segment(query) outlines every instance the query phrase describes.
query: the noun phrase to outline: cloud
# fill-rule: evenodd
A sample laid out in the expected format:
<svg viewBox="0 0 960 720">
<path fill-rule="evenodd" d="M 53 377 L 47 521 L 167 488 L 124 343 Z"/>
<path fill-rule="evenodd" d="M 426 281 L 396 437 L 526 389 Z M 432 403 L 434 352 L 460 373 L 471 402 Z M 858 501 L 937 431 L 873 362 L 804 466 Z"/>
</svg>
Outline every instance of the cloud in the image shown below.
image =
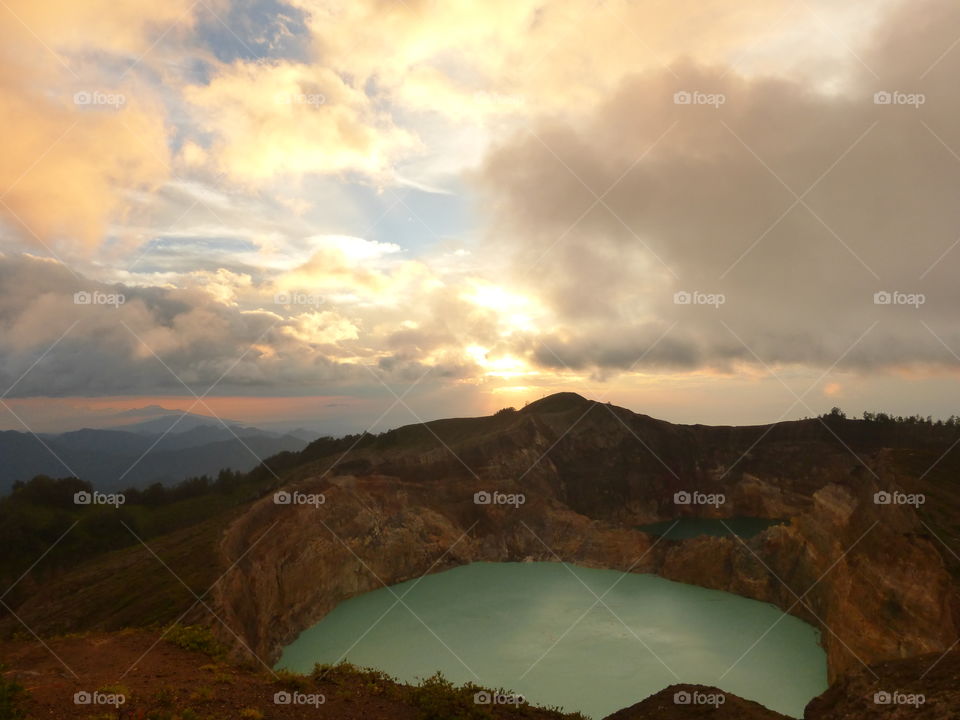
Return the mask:
<svg viewBox="0 0 960 720">
<path fill-rule="evenodd" d="M 959 98 L 953 83 L 960 61 L 952 31 L 960 17 L 951 2 L 934 0 L 887 10 L 887 0 L 850 3 L 708 0 L 661 3 L 518 0 L 471 2 L 293 0 L 297 48 L 257 61 L 206 42 L 188 3 L 103 5 L 13 4 L 42 44 L 9 13 L 0 12 L 0 116 L 8 135 L 0 170 L 3 218 L 11 251 L 25 240 L 65 258 L 71 267 L 11 253 L 0 260 L 0 381 L 12 382 L 76 319 L 80 324 L 15 388 L 18 394 L 176 392 L 180 385 L 151 351 L 198 391 L 220 378 L 232 392 L 305 392 L 329 386 L 376 387 L 363 363 L 389 380 L 418 378 L 428 368 L 454 386 L 524 374 L 523 387 L 557 376 L 606 378 L 630 368 L 655 373 L 754 373 L 766 363 L 919 372 L 957 363 L 944 344 L 960 354 L 956 277 L 960 214 L 951 192 L 960 173 Z M 492 218 L 488 241 L 473 247 L 470 228 L 451 240 L 444 229 L 468 224 L 446 205 L 377 190 L 392 183 L 423 189 L 462 187 L 448 178 L 480 157 L 478 209 Z M 81 290 L 124 294 L 121 307 L 74 306 L 71 294 Z M 874 304 L 875 292 L 923 293 L 924 304 Z M 123 103 L 75 105 L 74 92 L 123 95 Z M 874 104 L 877 92 L 924 97 L 924 104 Z M 723 303 L 675 303 L 675 293 L 723 299 Z M 258 50 L 282 46 L 282 34 L 266 29 Z M 444 228 L 443 239 L 427 241 L 420 225 Z M 126 268 L 113 255 L 137 246 Z"/>
<path fill-rule="evenodd" d="M 257 394 L 267 388 L 313 387 L 349 376 L 350 368 L 338 362 L 349 353 L 332 347 L 349 323 L 332 311 L 315 318 L 308 314 L 286 318 L 269 309 L 246 309 L 216 299 L 222 292 L 188 287 L 168 288 L 109 285 L 77 277 L 59 263 L 23 256 L 0 257 L 0 386 L 9 387 L 39 357 L 44 358 L 14 386 L 11 397 L 170 393 L 183 394 L 184 384 L 200 395 L 216 382 L 220 393 L 232 389 Z M 87 293 L 86 304 L 78 304 L 74 293 Z"/>
<path fill-rule="evenodd" d="M 413 146 L 413 136 L 394 125 L 388 117 L 378 112 L 365 92 L 350 85 L 339 75 L 328 68 L 287 61 L 268 63 L 237 61 L 221 68 L 208 84 L 188 86 L 184 92 L 185 99 L 196 109 L 197 129 L 214 135 L 211 151 L 218 168 L 235 181 L 255 186 L 287 177 L 295 178 L 308 173 L 327 174 L 354 173 L 373 178 L 385 177 L 399 154 Z M 200 155 L 192 149 L 189 156 L 196 161 Z"/>
<path fill-rule="evenodd" d="M 10 33 L 11 37 L 18 38 L 17 44 L 44 44 L 52 52 L 60 51 L 67 53 L 95 51 L 136 56 L 151 49 L 157 35 L 174 30 L 179 26 L 190 26 L 193 21 L 192 11 L 195 4 L 187 0 L 172 0 L 162 3 L 155 3 L 148 0 L 130 0 L 120 3 L 109 0 L 88 0 L 78 3 L 67 0 L 51 0 L 41 3 L 35 3 L 28 0 L 9 0 L 4 25 L 23 30 L 24 26 L 34 35 L 31 42 L 23 32 Z"/>
<path fill-rule="evenodd" d="M 390 257 L 390 248 L 362 247 L 341 239 L 339 245 L 354 249 L 354 256 L 339 250 L 339 274 L 312 271 L 318 258 L 289 271 L 278 271 L 260 280 L 222 269 L 213 272 L 200 270 L 178 276 L 163 287 L 99 282 L 75 274 L 59 262 L 26 255 L 0 255 L 0 388 L 13 387 L 9 397 L 52 397 L 183 394 L 187 387 L 200 395 L 214 385 L 216 395 L 245 394 L 254 395 L 326 393 L 333 388 L 378 387 L 377 376 L 388 382 L 416 380 L 429 369 L 436 381 L 467 381 L 484 373 L 467 348 L 479 343 L 496 351 L 499 336 L 496 313 L 460 298 L 458 289 L 445 284 L 420 263 L 399 258 L 386 262 L 370 277 L 375 285 L 365 288 L 358 279 L 373 250 Z M 330 291 L 343 285 L 354 288 L 347 298 Z"/>
<path fill-rule="evenodd" d="M 886 368 L 908 365 L 956 365 L 960 344 L 957 274 L 960 251 L 950 252 L 960 229 L 960 209 L 950 191 L 960 175 L 960 135 L 955 122 L 960 102 L 953 80 L 960 68 L 960 53 L 948 52 L 960 12 L 952 3 L 930 0 L 899 7 L 858 52 L 863 61 L 838 92 L 799 78 L 744 76 L 724 67 L 680 61 L 667 70 L 650 70 L 628 78 L 584 119 L 544 119 L 510 138 L 489 156 L 477 180 L 495 217 L 489 249 L 513 257 L 515 286 L 542 297 L 559 314 L 560 330 L 530 351 L 543 366 L 624 370 L 632 366 L 663 332 L 669 335 L 640 362 L 641 369 L 659 366 L 729 368 L 737 363 Z M 674 303 L 676 292 L 725 296 L 721 306 Z M 875 304 L 875 292 L 923 294 L 925 303 Z M 874 104 L 877 92 L 899 93 L 893 104 Z M 692 104 L 677 104 L 678 92 L 698 94 Z M 913 95 L 923 95 L 926 104 L 895 104 Z M 724 103 L 696 104 L 712 95 L 723 97 Z"/>
<path fill-rule="evenodd" d="M 102 241 L 111 222 L 120 219 L 129 207 L 122 194 L 128 190 L 154 188 L 167 177 L 168 158 L 165 113 L 153 91 L 133 82 L 125 71 L 146 63 L 155 37 L 190 25 L 190 4 L 184 0 L 162 3 L 132 2 L 118 4 L 101 0 L 79 3 L 58 0 L 40 3 L 13 0 L 0 14 L 0 123 L 4 130 L 4 151 L 0 166 L 0 215 L 12 232 L 37 247 L 64 248 L 67 252 L 84 247 L 87 252 Z"/>
</svg>

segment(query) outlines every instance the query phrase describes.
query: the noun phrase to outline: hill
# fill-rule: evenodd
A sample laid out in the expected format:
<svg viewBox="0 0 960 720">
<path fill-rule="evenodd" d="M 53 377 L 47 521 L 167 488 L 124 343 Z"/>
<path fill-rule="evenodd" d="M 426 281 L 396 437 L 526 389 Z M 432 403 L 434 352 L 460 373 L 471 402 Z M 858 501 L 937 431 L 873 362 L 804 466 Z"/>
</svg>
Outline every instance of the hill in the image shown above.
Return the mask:
<svg viewBox="0 0 960 720">
<path fill-rule="evenodd" d="M 862 667 L 900 660 L 920 666 L 924 658 L 946 651 L 958 637 L 960 561 L 951 549 L 960 547 L 960 458 L 956 456 L 957 427 L 931 423 L 847 419 L 838 415 L 766 426 L 724 427 L 673 424 L 565 393 L 487 417 L 440 420 L 385 432 L 317 440 L 298 452 L 283 452 L 241 478 L 245 488 L 230 504 L 205 506 L 206 515 L 140 543 L 93 554 L 73 567 L 55 568 L 35 581 L 30 571 L 12 608 L 27 625 L 42 635 L 173 622 L 186 611 L 185 622 L 207 624 L 237 658 L 272 664 L 282 646 L 345 599 L 362 592 L 476 560 L 562 560 L 595 567 L 648 572 L 773 603 L 822 629 L 833 688 L 844 688 Z M 636 526 L 681 517 L 746 517 L 783 520 L 744 542 L 728 536 L 659 541 Z M 475 501 L 480 492 L 523 493 L 526 502 L 516 507 Z M 275 492 L 323 495 L 325 502 L 317 507 L 273 501 Z M 676 502 L 680 493 L 724 496 L 716 505 Z M 876 498 L 896 494 L 925 497 L 924 504 L 882 503 Z M 179 581 L 178 576 L 221 618 L 217 622 Z M 8 634 L 23 626 L 7 617 L 0 630 Z"/>
</svg>

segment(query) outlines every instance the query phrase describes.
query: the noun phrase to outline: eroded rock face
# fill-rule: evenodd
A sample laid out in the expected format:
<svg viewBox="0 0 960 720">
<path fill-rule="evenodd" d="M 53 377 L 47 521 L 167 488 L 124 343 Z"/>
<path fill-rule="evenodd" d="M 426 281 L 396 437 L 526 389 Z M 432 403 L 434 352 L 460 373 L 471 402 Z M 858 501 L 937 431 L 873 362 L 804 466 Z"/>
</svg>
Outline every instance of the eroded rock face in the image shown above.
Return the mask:
<svg viewBox="0 0 960 720">
<path fill-rule="evenodd" d="M 941 556 L 910 505 L 877 505 L 873 494 L 896 484 L 880 453 L 855 457 L 824 434 L 816 421 L 763 428 L 715 428 L 673 425 L 573 396 L 552 396 L 519 412 L 471 420 L 452 420 L 395 430 L 351 454 L 351 474 L 324 473 L 337 458 L 321 458 L 290 471 L 285 488 L 325 495 L 323 505 L 278 505 L 266 497 L 232 525 L 222 543 L 224 568 L 235 565 L 216 588 L 215 603 L 222 618 L 259 657 L 272 664 L 283 646 L 346 599 L 363 592 L 473 561 L 562 560 L 592 567 L 649 573 L 770 602 L 821 629 L 832 680 L 866 664 L 946 649 L 957 638 L 956 592 Z M 661 540 L 634 529 L 639 524 L 679 516 L 756 516 L 789 520 L 745 542 L 732 538 L 696 538 L 684 541 Z M 675 505 L 675 492 L 694 491 L 725 495 L 726 502 L 717 506 Z M 493 490 L 526 495 L 521 505 L 475 504 L 474 493 Z"/>
<path fill-rule="evenodd" d="M 937 653 L 877 664 L 869 668 L 861 668 L 842 678 L 824 693 L 809 703 L 803 716 L 808 720 L 893 720 L 901 718 L 916 718 L 926 720 L 955 720 L 960 714 L 960 688 L 957 683 L 960 672 L 960 651 Z"/>
<path fill-rule="evenodd" d="M 666 578 L 705 586 L 771 602 L 821 629 L 831 681 L 852 669 L 881 660 L 915 655 L 946 649 L 956 636 L 955 620 L 949 601 L 954 591 L 938 551 L 929 539 L 918 535 L 922 527 L 910 508 L 873 505 L 871 491 L 856 497 L 845 486 L 829 485 L 814 494 L 815 506 L 787 524 L 772 527 L 748 543 L 733 539 L 699 538 L 684 542 L 668 550 L 657 572 Z"/>
</svg>

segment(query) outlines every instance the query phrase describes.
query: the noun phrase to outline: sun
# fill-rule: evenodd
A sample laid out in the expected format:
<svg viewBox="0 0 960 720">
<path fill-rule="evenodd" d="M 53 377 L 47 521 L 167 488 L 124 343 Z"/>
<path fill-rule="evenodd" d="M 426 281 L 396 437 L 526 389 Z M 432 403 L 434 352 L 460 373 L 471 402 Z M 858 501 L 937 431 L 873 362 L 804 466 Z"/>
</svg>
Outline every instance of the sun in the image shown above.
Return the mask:
<svg viewBox="0 0 960 720">
<path fill-rule="evenodd" d="M 537 332 L 542 325 L 540 321 L 544 314 L 543 307 L 537 299 L 531 296 L 508 290 L 499 285 L 483 281 L 473 280 L 469 291 L 462 294 L 461 299 L 495 314 L 500 335 L 506 337 L 518 332 L 530 333 Z"/>
</svg>

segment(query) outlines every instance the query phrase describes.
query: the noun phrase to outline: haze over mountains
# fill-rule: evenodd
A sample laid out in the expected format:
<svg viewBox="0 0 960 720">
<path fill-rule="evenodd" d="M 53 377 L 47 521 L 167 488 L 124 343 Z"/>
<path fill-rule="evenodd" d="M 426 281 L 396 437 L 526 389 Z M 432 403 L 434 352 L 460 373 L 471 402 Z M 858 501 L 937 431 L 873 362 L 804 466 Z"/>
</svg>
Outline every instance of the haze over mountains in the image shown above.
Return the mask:
<svg viewBox="0 0 960 720">
<path fill-rule="evenodd" d="M 301 450 L 314 435 L 304 430 L 279 433 L 199 415 L 151 407 L 120 413 L 114 417 L 130 419 L 145 417 L 149 419 L 109 428 L 88 428 L 62 433 L 36 433 L 0 430 L 0 493 L 8 493 L 15 482 L 24 481 L 41 474 L 55 477 L 76 476 L 103 490 L 115 490 L 131 487 L 145 487 L 154 483 L 172 484 L 189 477 L 214 474 L 225 468 L 246 472 L 258 465 L 262 459 L 283 451 Z"/>
</svg>

